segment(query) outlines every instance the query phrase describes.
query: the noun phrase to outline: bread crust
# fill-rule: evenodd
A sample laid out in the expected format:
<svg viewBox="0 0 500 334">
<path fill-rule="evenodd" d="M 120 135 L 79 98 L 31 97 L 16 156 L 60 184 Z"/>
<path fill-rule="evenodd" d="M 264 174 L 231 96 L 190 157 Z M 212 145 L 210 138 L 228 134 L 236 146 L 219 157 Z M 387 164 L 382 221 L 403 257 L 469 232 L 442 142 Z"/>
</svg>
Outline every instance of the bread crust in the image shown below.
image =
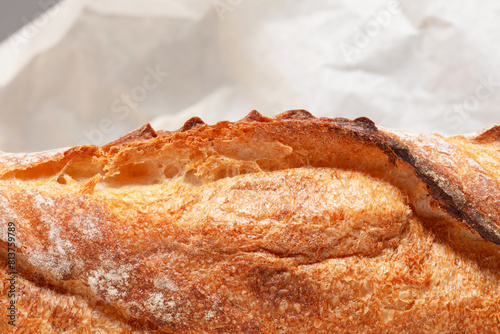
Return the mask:
<svg viewBox="0 0 500 334">
<path fill-rule="evenodd" d="M 7 223 L 16 222 L 18 236 L 18 329 L 46 332 L 95 332 L 240 333 L 419 333 L 496 332 L 499 324 L 500 242 L 500 145 L 498 125 L 475 134 L 447 138 L 379 128 L 367 117 L 354 120 L 317 118 L 304 110 L 292 110 L 270 119 L 254 111 L 237 123 L 221 122 L 209 127 L 199 118 L 190 119 L 178 132 L 155 131 L 148 125 L 102 147 L 84 146 L 31 154 L 0 154 L 0 256 L 7 259 Z M 7 306 L 7 289 L 3 284 L 0 308 Z M 4 260 L 0 276 L 4 283 L 9 268 Z M 0 331 L 11 330 L 4 316 L 0 321 Z"/>
</svg>

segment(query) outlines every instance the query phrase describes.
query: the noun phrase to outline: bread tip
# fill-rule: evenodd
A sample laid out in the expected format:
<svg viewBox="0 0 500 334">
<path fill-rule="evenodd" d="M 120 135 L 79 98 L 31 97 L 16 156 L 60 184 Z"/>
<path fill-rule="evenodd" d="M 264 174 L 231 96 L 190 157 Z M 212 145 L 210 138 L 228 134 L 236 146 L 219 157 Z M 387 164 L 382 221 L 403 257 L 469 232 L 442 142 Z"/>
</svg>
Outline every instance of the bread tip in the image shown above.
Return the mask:
<svg viewBox="0 0 500 334">
<path fill-rule="evenodd" d="M 255 122 L 265 122 L 269 120 L 267 117 L 265 117 L 256 110 L 252 110 L 246 117 L 241 120 L 244 122 L 250 123 Z"/>
<path fill-rule="evenodd" d="M 183 126 L 180 130 L 180 132 L 183 132 L 188 131 L 194 128 L 199 125 L 204 125 L 206 124 L 201 118 L 197 117 L 192 117 L 192 118 L 185 122 Z"/>
<path fill-rule="evenodd" d="M 135 141 L 142 141 L 154 138 L 156 138 L 158 135 L 149 123 L 147 123 L 142 127 L 127 134 L 107 144 L 102 146 L 103 151 L 109 151 L 112 147 L 128 143 Z"/>
<path fill-rule="evenodd" d="M 354 120 L 355 123 L 360 123 L 366 127 L 372 130 L 378 130 L 378 129 L 374 122 L 370 119 L 366 117 L 359 117 Z"/>
<path fill-rule="evenodd" d="M 498 123 L 475 134 L 473 134 L 471 140 L 476 143 L 480 144 L 484 144 L 496 142 L 500 142 L 500 123 Z"/>
<path fill-rule="evenodd" d="M 315 118 L 309 111 L 302 109 L 295 109 L 297 110 L 292 110 L 286 111 L 280 114 L 275 117 L 276 120 L 306 120 L 315 119 Z"/>
</svg>

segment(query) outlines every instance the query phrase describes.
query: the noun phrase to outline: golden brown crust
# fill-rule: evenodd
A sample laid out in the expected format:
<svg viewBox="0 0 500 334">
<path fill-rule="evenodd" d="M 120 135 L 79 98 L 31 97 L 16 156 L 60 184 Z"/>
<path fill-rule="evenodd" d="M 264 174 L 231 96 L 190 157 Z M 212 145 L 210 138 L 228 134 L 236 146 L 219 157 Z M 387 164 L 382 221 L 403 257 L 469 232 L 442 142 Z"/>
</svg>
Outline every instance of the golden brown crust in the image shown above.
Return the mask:
<svg viewBox="0 0 500 334">
<path fill-rule="evenodd" d="M 245 333 L 418 333 L 495 332 L 499 325 L 500 241 L 499 171 L 498 126 L 477 135 L 446 138 L 377 128 L 371 120 L 362 117 L 355 120 L 316 118 L 304 110 L 294 110 L 269 119 L 254 111 L 237 123 L 221 122 L 212 127 L 193 117 L 178 132 L 155 131 L 148 125 L 102 147 L 86 146 L 35 154 L 0 154 L 0 247 L 2 284 L 6 278 L 6 227 L 9 220 L 16 223 L 18 243 L 18 328 L 35 332 L 88 332 Z M 6 284 L 1 287 L 0 309 L 8 303 Z M 11 330 L 4 316 L 0 321 L 0 332 Z"/>
<path fill-rule="evenodd" d="M 472 136 L 471 136 L 470 140 L 474 143 L 485 144 L 495 144 L 493 143 L 499 144 L 500 142 L 500 125 L 495 125 L 478 133 Z"/>
<path fill-rule="evenodd" d="M 500 185 L 497 179 L 486 170 L 481 164 L 481 160 L 477 161 L 471 158 L 461 147 L 457 141 L 453 144 L 437 135 L 428 136 L 411 134 L 395 131 L 388 135 L 397 140 L 391 147 L 398 157 L 412 167 L 418 177 L 427 184 L 429 193 L 439 204 L 444 210 L 455 218 L 467 223 L 470 227 L 486 239 L 500 245 L 500 203 L 496 197 L 490 195 L 500 193 Z M 482 147 L 475 147 L 475 151 L 481 151 Z"/>
</svg>

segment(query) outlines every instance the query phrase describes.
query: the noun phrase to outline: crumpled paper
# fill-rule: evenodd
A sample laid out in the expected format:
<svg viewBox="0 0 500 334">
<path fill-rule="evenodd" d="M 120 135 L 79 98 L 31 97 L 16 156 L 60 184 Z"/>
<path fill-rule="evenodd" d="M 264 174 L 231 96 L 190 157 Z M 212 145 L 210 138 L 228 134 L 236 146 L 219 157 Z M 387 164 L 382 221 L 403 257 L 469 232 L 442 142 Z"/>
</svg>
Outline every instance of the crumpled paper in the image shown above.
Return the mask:
<svg viewBox="0 0 500 334">
<path fill-rule="evenodd" d="M 102 145 L 149 122 L 157 129 L 176 130 L 191 116 L 199 116 L 210 124 L 223 120 L 238 121 L 254 108 L 268 117 L 290 109 L 307 109 L 316 116 L 353 118 L 367 116 L 380 126 L 447 135 L 476 131 L 500 121 L 500 69 L 498 65 L 500 50 L 500 1 L 483 0 L 480 5 L 471 1 L 419 0 L 310 0 L 208 0 L 66 0 L 0 44 L 0 150 L 10 152 L 29 152 L 83 144 Z"/>
</svg>

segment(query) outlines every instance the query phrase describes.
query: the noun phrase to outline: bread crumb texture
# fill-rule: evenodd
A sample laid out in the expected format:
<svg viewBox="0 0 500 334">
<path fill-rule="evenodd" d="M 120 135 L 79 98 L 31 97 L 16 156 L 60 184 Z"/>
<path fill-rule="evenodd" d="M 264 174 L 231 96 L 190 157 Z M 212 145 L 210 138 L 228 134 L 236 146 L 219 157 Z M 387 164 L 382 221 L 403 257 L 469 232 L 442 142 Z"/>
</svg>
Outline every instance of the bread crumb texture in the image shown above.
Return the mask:
<svg viewBox="0 0 500 334">
<path fill-rule="evenodd" d="M 85 146 L 34 154 L 0 154 L 0 310 L 6 310 L 8 303 L 7 229 L 9 221 L 16 224 L 17 315 L 15 328 L 8 324 L 9 318 L 0 316 L 0 333 L 498 333 L 500 326 L 500 248 L 494 239 L 498 218 L 499 144 L 495 128 L 470 136 L 425 138 L 402 132 L 378 129 L 370 120 L 318 119 L 301 110 L 288 112 L 271 119 L 254 112 L 237 123 L 222 122 L 210 127 L 198 119 L 191 120 L 178 132 L 155 132 L 148 125 L 104 147 Z"/>
</svg>

